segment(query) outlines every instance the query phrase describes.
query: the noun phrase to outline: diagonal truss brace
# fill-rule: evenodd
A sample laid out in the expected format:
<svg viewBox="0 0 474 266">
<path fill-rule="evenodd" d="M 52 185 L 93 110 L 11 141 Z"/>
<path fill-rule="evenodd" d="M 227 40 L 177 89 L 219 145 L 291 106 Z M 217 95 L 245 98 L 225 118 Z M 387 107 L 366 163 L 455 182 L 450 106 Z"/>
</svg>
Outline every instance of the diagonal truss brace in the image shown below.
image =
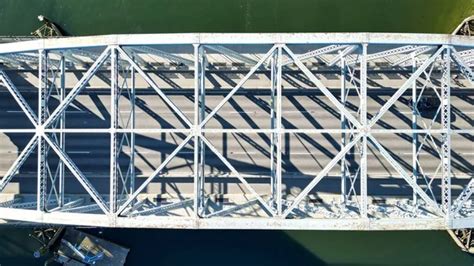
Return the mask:
<svg viewBox="0 0 474 266">
<path fill-rule="evenodd" d="M 213 109 L 201 123 L 199 127 L 203 129 L 204 126 L 229 100 L 242 86 L 255 72 L 270 56 L 275 50 L 277 47 L 275 44 L 259 61 L 257 64 L 252 67 L 252 68 L 229 93 L 217 106 Z"/>
<path fill-rule="evenodd" d="M 474 84 L 474 73 L 468 65 L 467 67 L 467 65 L 454 47 L 450 47 L 452 51 L 451 56 L 454 62 L 456 62 L 459 66 L 462 72 L 470 82 L 473 86 Z"/>
<path fill-rule="evenodd" d="M 50 146 L 55 152 L 61 160 L 76 178 L 93 199 L 102 210 L 105 213 L 110 213 L 106 205 L 106 204 L 97 191 L 88 180 L 66 153 L 51 140 L 47 135 L 43 135 L 43 137 Z"/>
<path fill-rule="evenodd" d="M 127 207 L 145 188 L 152 180 L 158 176 L 158 175 L 163 169 L 178 153 L 191 139 L 194 136 L 191 134 L 184 139 L 181 143 L 155 170 L 142 184 L 139 188 L 135 190 L 135 191 L 119 209 L 118 208 L 117 214 L 121 216 L 122 213 Z"/>
<path fill-rule="evenodd" d="M 181 201 L 172 203 L 147 209 L 136 211 L 129 214 L 128 215 L 128 216 L 133 217 L 148 215 L 155 214 L 153 215 L 159 214 L 170 211 L 174 209 L 186 207 L 192 204 L 193 200 L 194 199 L 189 199 Z"/>
<path fill-rule="evenodd" d="M 282 48 L 288 53 L 295 63 L 303 72 L 321 91 L 337 108 L 342 113 L 346 116 L 346 118 L 358 128 L 361 128 L 362 126 L 358 120 L 344 107 L 326 87 L 301 61 L 285 44 Z"/>
<path fill-rule="evenodd" d="M 386 58 L 400 54 L 413 51 L 419 49 L 419 47 L 417 46 L 412 45 L 409 45 L 405 46 L 395 48 L 367 55 L 367 61 L 371 61 L 376 60 L 382 58 Z M 357 63 L 361 61 L 360 59 L 350 59 L 352 60 L 347 60 L 346 65 L 351 65 Z"/>
<path fill-rule="evenodd" d="M 86 85 L 99 68 L 107 59 L 109 57 L 111 48 L 107 47 L 84 75 L 78 82 L 55 110 L 51 114 L 47 120 L 45 121 L 43 125 L 45 128 L 52 124 L 68 107 L 72 103 L 76 97 Z"/>
<path fill-rule="evenodd" d="M 166 52 L 158 49 L 146 46 L 136 46 L 131 49 L 133 49 L 140 52 L 146 53 L 153 54 L 171 61 L 174 61 L 185 65 L 192 66 L 194 65 L 194 62 L 191 60 L 172 54 Z"/>
<path fill-rule="evenodd" d="M 377 114 L 371 119 L 368 126 L 373 127 L 377 122 L 392 106 L 405 92 L 418 78 L 438 57 L 447 47 L 444 45 L 440 48 L 417 69 L 410 77 L 395 93 L 381 108 Z"/>
<path fill-rule="evenodd" d="M 207 218 L 209 218 L 217 216 L 223 217 L 233 213 L 239 210 L 247 208 L 253 205 L 258 202 L 258 199 L 253 199 L 249 201 L 239 205 L 233 206 L 229 208 L 223 209 L 212 213 L 205 216 Z"/>
<path fill-rule="evenodd" d="M 250 193 L 254 195 L 257 199 L 264 207 L 264 208 L 274 216 L 275 216 L 275 212 L 274 211 L 265 201 L 251 186 L 240 174 L 224 156 L 211 144 L 207 138 L 201 135 L 200 137 L 203 141 L 216 156 L 230 169 L 233 174 L 237 176 L 237 177 L 244 185 L 249 191 Z"/>
<path fill-rule="evenodd" d="M 429 197 L 418 185 L 413 179 L 403 168 L 390 154 L 371 134 L 367 134 L 369 138 L 374 145 L 385 158 L 392 166 L 413 189 L 424 201 L 432 207 L 437 214 L 442 215 L 444 214 L 436 202 Z"/>
<path fill-rule="evenodd" d="M 347 47 L 347 45 L 329 45 L 306 53 L 304 54 L 299 55 L 298 57 L 300 60 L 304 60 L 322 55 L 333 52 L 341 50 Z M 282 66 L 285 66 L 294 62 L 295 61 L 291 59 L 287 59 L 282 62 Z"/>
<path fill-rule="evenodd" d="M 363 133 L 359 133 L 359 134 L 355 136 L 353 140 L 344 147 L 318 174 L 305 188 L 295 199 L 291 205 L 286 209 L 282 216 L 284 218 L 288 216 L 311 190 L 317 185 L 338 162 L 338 161 L 342 159 L 363 136 Z"/>
<path fill-rule="evenodd" d="M 11 166 L 0 182 L 0 193 L 5 187 L 11 180 L 16 173 L 36 147 L 38 143 L 38 139 L 36 135 L 31 138 L 31 139 L 25 147 L 18 157 Z"/>
<path fill-rule="evenodd" d="M 435 49 L 435 47 L 431 46 L 420 46 L 411 53 L 400 58 L 392 63 L 393 66 L 397 66 L 402 64 L 407 61 L 417 56 Z"/>
<path fill-rule="evenodd" d="M 332 66 L 351 53 L 359 47 L 355 45 L 353 45 L 346 48 L 332 59 L 328 64 L 328 66 Z"/>
<path fill-rule="evenodd" d="M 227 56 L 232 57 L 238 60 L 248 64 L 251 65 L 253 65 L 257 64 L 257 61 L 234 51 L 234 50 L 228 48 L 220 45 L 206 45 L 205 48 L 221 53 Z"/>
<path fill-rule="evenodd" d="M 179 108 L 170 100 L 158 86 L 150 77 L 149 75 L 145 73 L 135 61 L 120 47 L 117 47 L 116 49 L 124 59 L 128 61 L 131 65 L 143 78 L 159 95 L 171 108 L 187 125 L 190 128 L 192 128 L 192 124 L 189 120 Z"/>
<path fill-rule="evenodd" d="M 467 185 L 460 194 L 454 202 L 454 207 L 453 214 L 452 212 L 453 217 L 458 214 L 461 209 L 465 203 L 472 195 L 474 191 L 474 178 L 471 178 L 470 182 Z"/>
<path fill-rule="evenodd" d="M 0 70 L 0 79 L 13 97 L 25 114 L 31 122 L 35 127 L 38 123 L 38 119 L 35 113 L 34 112 L 20 93 L 16 87 L 6 74 L 5 72 Z"/>
</svg>

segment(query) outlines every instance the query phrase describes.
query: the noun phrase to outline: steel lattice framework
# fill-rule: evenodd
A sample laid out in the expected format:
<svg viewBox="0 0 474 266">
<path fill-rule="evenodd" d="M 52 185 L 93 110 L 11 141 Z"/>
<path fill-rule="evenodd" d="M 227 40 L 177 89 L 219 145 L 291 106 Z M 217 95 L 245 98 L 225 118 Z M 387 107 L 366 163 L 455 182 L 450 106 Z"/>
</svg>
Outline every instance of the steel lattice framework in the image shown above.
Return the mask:
<svg viewBox="0 0 474 266">
<path fill-rule="evenodd" d="M 347 33 L 343 34 L 189 34 L 121 35 L 63 38 L 0 44 L 0 84 L 8 96 L 1 100 L 15 106 L 25 119 L 18 128 L 5 111 L 0 132 L 13 141 L 17 135 L 28 136 L 28 141 L 18 147 L 18 154 L 0 179 L 0 219 L 36 223 L 118 227 L 182 228 L 389 230 L 400 229 L 474 228 L 472 195 L 474 190 L 472 161 L 462 155 L 453 157 L 453 143 L 473 152 L 474 38 L 448 35 Z M 289 173 L 305 160 L 291 162 L 292 148 L 288 139 L 298 138 L 317 164 L 303 167 L 318 169 L 292 178 Z M 378 175 L 388 180 L 400 179 L 400 194 L 378 192 L 367 188 L 379 180 L 371 165 L 375 159 L 385 161 Z M 85 95 L 99 99 L 107 115 L 98 126 L 88 120 L 94 111 L 84 111 Z M 98 151 L 104 158 L 79 157 L 89 163 L 77 164 L 78 156 L 68 146 L 95 146 L 96 150 L 106 142 L 106 151 Z M 254 146 L 258 151 L 245 153 L 249 158 L 238 159 L 224 147 L 229 141 L 224 135 L 236 136 L 236 147 Z M 145 136 L 161 157 L 149 160 L 138 147 Z M 140 126 L 138 116 L 142 113 L 155 113 L 153 120 L 160 121 L 160 126 Z M 259 111 L 246 111 L 247 107 L 239 94 L 251 99 L 265 111 L 265 119 L 259 117 Z M 106 175 L 81 169 L 102 160 L 107 163 Z M 230 104 L 244 118 L 245 126 L 225 116 Z M 253 160 L 252 167 L 266 161 L 258 174 L 249 174 L 242 161 Z M 292 122 L 287 102 L 291 100 L 297 112 L 305 114 Z M 325 180 L 338 185 L 321 194 L 319 188 Z M 408 152 L 395 152 L 400 139 L 409 144 Z M 139 169 L 137 159 L 152 164 L 150 172 Z M 32 174 L 37 187 L 27 190 L 28 173 Z M 147 102 L 150 93 L 161 102 L 156 108 Z M 9 193 L 6 188 L 12 182 L 20 185 L 19 191 Z M 320 126 L 297 126 L 305 118 Z M 168 167 L 178 157 L 184 161 L 184 166 Z M 215 188 L 222 178 L 230 188 L 220 190 Z M 166 184 L 153 192 L 155 181 L 164 179 Z M 21 169 L 28 164 L 36 167 L 34 174 Z M 322 107 L 321 111 L 307 112 L 316 103 Z M 452 102 L 454 93 L 463 102 L 459 106 Z M 401 117 L 404 126 L 398 126 L 393 115 Z M 327 125 L 319 122 L 328 111 Z M 83 116 L 70 118 L 74 109 Z M 384 97 L 370 96 L 384 90 Z M 172 174 L 180 181 L 166 181 Z M 314 101 L 308 105 L 301 95 Z M 74 141 L 75 136 L 84 135 L 84 139 Z M 373 106 L 377 99 L 380 106 L 375 110 Z M 185 168 L 189 174 L 178 172 Z"/>
</svg>

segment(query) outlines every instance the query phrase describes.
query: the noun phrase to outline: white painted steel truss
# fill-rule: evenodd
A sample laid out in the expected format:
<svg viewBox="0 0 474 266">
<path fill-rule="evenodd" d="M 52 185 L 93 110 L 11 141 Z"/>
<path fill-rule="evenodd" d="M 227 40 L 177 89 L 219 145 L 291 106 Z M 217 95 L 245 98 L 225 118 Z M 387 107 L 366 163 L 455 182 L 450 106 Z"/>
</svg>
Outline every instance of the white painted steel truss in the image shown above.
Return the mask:
<svg viewBox="0 0 474 266">
<path fill-rule="evenodd" d="M 0 204 L 0 219 L 38 223 L 118 227 L 193 228 L 326 229 L 351 230 L 438 229 L 474 227 L 473 207 L 471 197 L 474 191 L 474 180 L 472 176 L 459 193 L 452 194 L 451 139 L 453 135 L 468 135 L 467 145 L 472 145 L 473 126 L 453 129 L 451 121 L 451 93 L 454 71 L 474 87 L 472 57 L 474 38 L 444 35 L 384 34 L 167 34 L 82 37 L 0 44 L 0 55 L 4 67 L 0 72 L 0 82 L 30 122 L 30 127 L 0 129 L 3 134 L 30 134 L 31 138 L 0 180 L 0 193 L 13 180 L 26 160 L 35 153 L 37 157 L 37 188 L 34 201 L 18 203 L 18 198 Z M 339 135 L 338 152 L 291 198 L 284 188 L 283 139 L 288 134 Z M 311 84 L 309 90 L 317 90 L 330 107 L 337 113 L 340 128 L 285 128 L 283 102 L 285 72 L 296 72 Z M 257 72 L 265 72 L 270 74 L 270 128 L 212 128 L 206 127 Z M 241 173 L 216 145 L 211 136 L 216 133 L 246 135 L 266 134 L 270 136 L 269 154 L 270 168 L 268 194 L 256 189 L 247 176 Z M 111 137 L 107 194 L 91 183 L 89 175 L 81 170 L 66 151 L 67 141 L 65 134 L 107 134 Z M 109 75 L 110 128 L 78 128 L 66 126 L 66 113 L 95 75 Z M 186 147 L 192 147 L 192 194 L 181 194 L 171 202 L 154 203 L 144 196 L 150 184 L 157 180 L 170 162 Z M 370 170 L 367 155 L 371 151 L 380 155 L 413 192 L 411 199 L 391 204 L 375 204 L 368 192 Z M 151 65 L 150 56 L 193 71 L 192 118 L 183 110 L 151 76 L 158 67 Z M 136 78 L 142 79 L 178 118 L 183 128 L 136 128 Z M 138 182 L 135 168 L 136 136 L 144 133 L 179 134 L 180 140 L 149 176 Z M 205 105 L 210 90 L 206 87 L 206 71 L 211 70 L 210 52 L 219 54 L 244 68 L 241 78 L 212 109 Z M 232 182 L 241 186 L 244 199 L 235 201 L 229 207 L 211 208 L 218 203 L 206 189 L 206 157 L 210 154 L 216 156 L 234 178 Z M 368 115 L 368 90 L 377 90 L 377 85 L 369 85 L 368 71 L 381 62 L 385 63 L 385 71 L 403 70 L 408 73 L 405 82 L 397 88 L 374 115 Z M 412 128 L 378 128 L 382 120 L 406 92 L 411 92 Z M 34 111 L 10 76 L 12 69 L 36 69 L 38 77 L 38 110 Z M 325 202 L 332 207 L 325 209 L 310 200 L 322 180 L 327 178 L 336 166 L 340 165 L 340 191 L 336 201 Z M 412 165 L 403 165 L 379 138 L 390 134 L 412 136 Z M 315 60 L 325 67 L 336 70 L 340 78 L 339 93 L 334 93 L 322 80 L 323 74 L 309 67 L 306 60 Z M 424 94 L 429 89 L 438 100 L 439 106 L 428 124 L 421 118 L 420 103 Z M 429 144 L 440 161 L 435 174 L 429 174 L 424 171 L 420 152 Z M 67 172 L 82 186 L 86 198 L 67 193 Z M 175 46 L 186 45 L 192 48 L 189 57 L 159 49 L 159 45 Z M 84 67 L 84 73 L 70 89 L 66 88 L 65 73 Z M 253 45 L 259 49 L 253 55 L 245 54 L 233 46 Z M 130 155 L 125 169 L 119 159 L 121 152 L 127 148 Z M 301 51 L 298 46 L 319 46 L 311 50 Z M 348 102 L 349 94 L 358 97 L 358 103 Z M 434 188 L 434 179 L 441 179 L 439 191 Z M 122 99 L 129 101 L 129 109 L 123 110 Z M 59 103 L 53 107 L 48 103 L 51 98 Z M 434 129 L 433 124 L 439 120 L 442 127 Z M 350 166 L 356 160 L 357 167 Z"/>
</svg>

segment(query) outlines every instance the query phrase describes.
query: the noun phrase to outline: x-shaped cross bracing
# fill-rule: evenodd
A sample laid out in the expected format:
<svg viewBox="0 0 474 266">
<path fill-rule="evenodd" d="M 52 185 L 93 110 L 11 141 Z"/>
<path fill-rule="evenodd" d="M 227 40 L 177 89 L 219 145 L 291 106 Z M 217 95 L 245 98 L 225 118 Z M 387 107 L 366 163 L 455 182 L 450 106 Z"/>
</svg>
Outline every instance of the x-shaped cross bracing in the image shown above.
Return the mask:
<svg viewBox="0 0 474 266">
<path fill-rule="evenodd" d="M 365 134 L 381 153 L 383 157 L 387 160 L 408 183 L 423 200 L 432 207 L 435 212 L 442 215 L 442 212 L 439 208 L 438 204 L 431 199 L 411 178 L 401 166 L 383 147 L 369 132 L 371 127 L 376 124 L 379 119 L 383 116 L 398 99 L 425 70 L 439 57 L 446 47 L 442 46 L 418 68 L 415 72 L 397 91 L 366 126 L 361 124 L 327 89 L 321 81 L 314 76 L 314 75 L 285 45 L 284 48 L 285 50 L 294 61 L 294 62 L 303 72 L 323 93 L 357 128 L 361 132 L 331 160 L 331 161 L 311 182 L 295 199 L 291 205 L 283 213 L 284 218 L 293 211 L 301 201 L 337 163 Z M 367 95 L 360 95 L 363 97 L 367 97 Z"/>
<path fill-rule="evenodd" d="M 160 172 L 181 149 L 190 142 L 193 137 L 197 140 L 202 140 L 205 144 L 230 170 L 244 185 L 247 189 L 266 210 L 274 216 L 279 215 L 251 186 L 236 170 L 230 163 L 211 143 L 207 138 L 202 135 L 205 126 L 243 85 L 278 48 L 284 50 L 291 59 L 279 64 L 287 64 L 292 61 L 317 87 L 353 126 L 356 134 L 352 141 L 337 154 L 283 212 L 282 217 L 287 217 L 320 181 L 357 142 L 367 137 L 370 141 L 416 192 L 419 196 L 439 214 L 441 213 L 438 204 L 429 197 L 380 143 L 370 133 L 371 129 L 392 106 L 399 98 L 440 55 L 447 47 L 443 46 L 421 64 L 417 69 L 386 103 L 382 107 L 378 113 L 367 123 L 362 122 L 353 115 L 301 61 L 306 58 L 295 55 L 286 45 L 278 44 L 270 49 L 231 91 L 199 124 L 190 122 L 180 109 L 174 104 L 148 75 L 121 47 L 115 46 L 107 47 L 65 98 L 46 120 L 43 124 L 39 123 L 37 117 L 5 74 L 0 71 L 0 79 L 5 85 L 29 120 L 36 128 L 36 133 L 26 146 L 0 183 L 0 191 L 8 183 L 28 156 L 35 148 L 39 139 L 44 139 L 81 184 L 91 196 L 103 212 L 112 214 L 106 203 L 64 151 L 45 133 L 48 129 L 70 105 L 100 67 L 109 57 L 112 50 L 117 52 L 151 86 L 165 102 L 186 124 L 189 128 L 189 134 L 181 143 L 128 199 L 117 210 L 113 215 L 121 215 L 130 204 Z M 341 54 L 333 59 L 334 63 L 346 56 L 354 49 L 355 45 L 347 46 L 341 46 L 324 47 L 328 49 L 307 54 L 312 56 L 319 55 L 325 51 L 335 51 L 345 49 Z M 474 181 L 472 180 L 457 200 L 456 213 L 462 204 L 472 193 Z M 461 66 L 468 77 L 472 76 L 472 72 L 453 48 L 452 58 L 454 62 Z M 281 135 L 284 130 L 280 128 L 277 133 Z M 404 49 L 409 51 L 412 47 Z"/>
</svg>

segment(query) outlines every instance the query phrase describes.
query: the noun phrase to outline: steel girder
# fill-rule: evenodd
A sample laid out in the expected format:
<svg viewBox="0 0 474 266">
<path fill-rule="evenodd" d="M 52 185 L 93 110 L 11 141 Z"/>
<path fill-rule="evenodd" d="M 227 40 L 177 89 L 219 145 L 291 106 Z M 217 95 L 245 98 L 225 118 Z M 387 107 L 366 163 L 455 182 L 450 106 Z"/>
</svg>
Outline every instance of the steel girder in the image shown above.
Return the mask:
<svg viewBox="0 0 474 266">
<path fill-rule="evenodd" d="M 464 55 L 474 47 L 472 38 L 443 35 L 378 34 L 182 34 L 178 35 L 136 35 L 83 37 L 4 44 L 0 44 L 0 54 L 38 54 L 38 111 L 34 112 L 5 69 L 0 71 L 0 81 L 34 128 L 0 129 L 3 134 L 30 133 L 32 137 L 0 181 L 0 192 L 5 189 L 31 154 L 37 149 L 37 172 L 36 209 L 0 207 L 0 219 L 32 222 L 117 227 L 185 228 L 336 229 L 349 230 L 440 229 L 466 227 L 474 227 L 470 198 L 474 190 L 473 178 L 453 197 L 451 141 L 452 135 L 474 135 L 474 128 L 452 128 L 451 93 L 454 69 L 471 83 L 473 70 L 464 60 Z M 339 150 L 321 170 L 291 199 L 284 193 L 283 138 L 289 134 L 341 134 Z M 284 128 L 284 73 L 289 70 L 301 73 L 300 78 L 311 83 L 310 89 L 320 92 L 329 106 L 335 110 L 341 128 Z M 270 191 L 266 194 L 256 190 L 254 186 L 214 144 L 211 137 L 212 133 L 231 134 L 270 134 Z M 258 71 L 270 72 L 270 128 L 211 128 L 207 126 Z M 66 151 L 67 141 L 65 134 L 95 133 L 110 134 L 109 193 L 97 189 Z M 371 152 L 380 154 L 413 191 L 413 200 L 407 204 L 410 210 L 400 214 L 393 214 L 385 207 L 374 210 L 374 204 L 369 203 L 368 187 L 370 170 L 367 156 Z M 110 128 L 67 128 L 66 112 L 89 84 L 94 75 L 103 70 L 110 71 Z M 159 177 L 170 162 L 187 146 L 192 146 L 193 190 L 191 197 L 180 195 L 178 200 L 168 204 L 150 203 L 143 197 L 148 186 Z M 143 67 L 147 62 L 143 54 L 155 55 L 193 68 L 193 115 L 191 119 Z M 411 59 L 413 71 L 373 116 L 368 114 L 368 90 L 377 89 L 375 85 L 368 85 L 368 71 L 377 60 L 386 60 L 392 69 Z M 137 154 L 135 135 L 148 133 L 181 134 L 182 139 L 145 180 L 136 186 L 135 158 Z M 230 207 L 209 211 L 209 204 L 215 204 L 206 192 L 206 157 L 210 154 L 216 157 L 242 187 L 246 200 Z M 136 75 L 144 81 L 183 124 L 184 128 L 136 128 Z M 212 63 L 212 52 L 252 65 L 213 108 L 206 109 L 208 69 Z M 341 179 L 340 203 L 333 203 L 340 211 L 316 219 L 305 201 L 338 163 L 340 167 Z M 411 128 L 376 128 L 410 87 L 412 91 Z M 413 137 L 412 164 L 409 168 L 400 162 L 378 137 L 391 134 L 407 134 Z M 431 123 L 440 115 L 441 128 L 419 125 L 418 103 L 425 88 L 432 88 L 441 103 Z M 419 152 L 427 142 L 438 143 L 441 173 L 441 193 L 435 192 L 432 183 L 436 176 L 424 173 Z M 332 93 L 319 74 L 303 61 L 320 60 L 328 67 L 340 68 L 340 97 Z M 65 76 L 69 69 L 66 63 L 84 65 L 76 56 L 88 55 L 93 62 L 71 89 L 66 90 Z M 65 202 L 68 185 L 65 179 L 66 169 L 76 178 L 92 201 L 88 202 L 81 198 Z M 190 56 L 165 51 L 155 47 L 161 45 L 192 45 Z M 125 177 L 122 172 L 119 158 L 125 141 L 130 148 L 130 157 Z M 261 45 L 253 57 L 224 45 Z M 125 125 L 120 123 L 124 89 L 131 105 Z M 240 217 L 238 212 L 256 205 L 261 211 L 258 216 Z M 347 101 L 351 89 L 359 99 L 358 106 L 350 107 Z M 357 154 L 359 161 L 357 170 L 347 166 L 350 155 Z M 177 215 L 170 212 L 181 208 L 193 210 L 191 215 Z M 441 74 L 438 85 L 434 85 L 433 68 Z M 18 66 L 18 62 L 4 59 L 4 65 Z M 129 52 L 126 47 L 140 51 L 140 58 Z M 302 45 L 319 47 L 303 51 L 297 47 Z M 48 102 L 52 98 L 59 101 L 53 108 Z M 53 165 L 48 157 L 57 157 L 58 162 Z M 35 64 L 30 57 L 25 63 Z M 377 212 L 387 217 L 375 217 Z M 80 55 L 77 49 L 86 49 Z"/>
</svg>

